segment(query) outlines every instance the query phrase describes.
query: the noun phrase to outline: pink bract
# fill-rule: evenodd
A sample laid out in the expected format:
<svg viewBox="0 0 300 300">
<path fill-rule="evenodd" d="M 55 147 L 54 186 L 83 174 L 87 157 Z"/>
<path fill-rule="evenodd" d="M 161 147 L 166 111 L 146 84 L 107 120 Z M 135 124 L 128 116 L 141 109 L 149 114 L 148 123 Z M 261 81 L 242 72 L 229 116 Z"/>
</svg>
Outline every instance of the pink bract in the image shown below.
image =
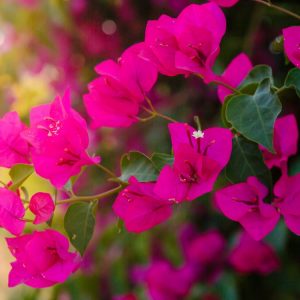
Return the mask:
<svg viewBox="0 0 300 300">
<path fill-rule="evenodd" d="M 296 67 L 300 68 L 300 50 L 299 46 L 300 42 L 300 26 L 292 26 L 287 28 L 283 29 L 284 49 L 286 54 L 288 58 Z"/>
<path fill-rule="evenodd" d="M 137 44 L 127 49 L 122 55 L 118 62 L 111 60 L 107 60 L 96 66 L 96 72 L 102 76 L 89 83 L 89 93 L 84 96 L 84 102 L 88 113 L 92 120 L 92 127 L 96 128 L 101 127 L 128 127 L 133 123 L 138 121 L 137 116 L 140 104 L 144 101 L 147 92 L 149 92 L 157 80 L 157 71 L 153 64 L 140 58 L 139 54 L 144 45 Z"/>
<path fill-rule="evenodd" d="M 191 73 L 197 73 L 204 77 L 205 81 L 210 81 L 214 77 L 211 69 L 220 50 L 219 46 L 226 29 L 226 19 L 221 9 L 214 3 L 208 3 L 200 5 L 192 4 L 185 8 L 176 19 L 163 15 L 157 20 L 149 21 L 146 28 L 145 39 L 145 50 L 142 56 L 156 64 L 160 73 L 169 76 L 175 76 L 180 74 L 187 75 Z"/>
<path fill-rule="evenodd" d="M 19 235 L 23 232 L 25 225 L 25 221 L 21 220 L 23 219 L 25 213 L 25 209 L 23 204 L 20 198 L 16 193 L 5 188 L 0 188 L 0 226 L 4 228 L 12 234 L 15 235 Z"/>
<path fill-rule="evenodd" d="M 284 218 L 286 225 L 291 231 L 297 235 L 300 235 L 300 196 L 299 198 L 300 192 L 300 174 L 293 176 L 288 177 L 285 173 L 275 185 L 274 189 L 274 193 L 277 198 L 274 201 L 274 206 L 277 208 Z"/>
<path fill-rule="evenodd" d="M 7 112 L 0 120 L 0 165 L 4 167 L 10 168 L 16 164 L 23 163 L 27 164 L 30 163 L 29 145 L 28 142 L 21 137 L 21 133 L 26 129 L 25 125 L 22 123 L 17 113 L 15 112 Z"/>
<path fill-rule="evenodd" d="M 54 201 L 50 195 L 51 194 L 45 193 L 40 192 L 35 194 L 31 197 L 31 199 L 29 204 L 29 208 L 31 212 L 35 215 L 35 220 L 34 218 L 33 224 L 39 224 L 48 221 L 51 217 L 55 209 Z"/>
<path fill-rule="evenodd" d="M 122 191 L 120 193 L 114 203 L 113 208 L 116 215 L 124 221 L 126 229 L 131 232 L 139 233 L 147 230 L 167 220 L 172 214 L 171 202 L 167 200 L 163 200 L 156 195 L 153 191 L 155 183 L 145 183 L 139 182 L 132 176 L 129 181 L 129 186 Z"/>
<path fill-rule="evenodd" d="M 239 85 L 245 78 L 253 67 L 251 62 L 247 55 L 243 53 L 241 53 L 233 59 L 227 67 L 223 74 L 220 76 L 219 80 L 233 87 L 238 87 Z M 223 103 L 225 99 L 228 95 L 232 94 L 232 91 L 228 89 L 223 86 L 219 85 L 218 88 L 218 95 L 221 102 Z"/>
<path fill-rule="evenodd" d="M 295 116 L 291 114 L 277 119 L 275 123 L 274 132 L 274 149 L 276 153 L 271 153 L 265 148 L 261 147 L 263 155 L 266 165 L 270 168 L 275 167 L 273 166 L 279 167 L 285 169 L 289 157 L 297 153 L 298 137 L 298 129 L 297 122 Z"/>
<path fill-rule="evenodd" d="M 229 7 L 233 6 L 237 3 L 238 3 L 239 0 L 209 0 L 213 2 L 214 2 L 220 6 L 225 7 Z"/>
<path fill-rule="evenodd" d="M 175 159 L 172 167 L 167 165 L 162 170 L 157 180 L 155 188 L 155 192 L 164 199 L 176 202 L 190 201 L 212 190 L 215 181 L 221 171 L 227 163 L 230 157 L 232 145 L 232 136 L 229 130 L 221 128 L 211 128 L 203 131 L 203 138 L 196 138 L 192 135 L 197 131 L 190 126 L 183 123 L 170 123 L 169 127 Z"/>
<path fill-rule="evenodd" d="M 256 241 L 251 238 L 247 233 L 243 233 L 239 238 L 238 244 L 233 249 L 230 254 L 229 260 L 231 264 L 238 272 L 245 273 L 251 273 L 253 272 L 261 274 L 266 275 L 275 271 L 279 268 L 280 264 L 279 259 L 274 250 L 267 244 L 261 241 Z"/>
<path fill-rule="evenodd" d="M 9 274 L 9 287 L 13 287 L 19 284 L 24 284 L 36 288 L 42 288 L 51 286 L 65 281 L 79 266 L 79 256 L 75 253 L 68 252 L 69 247 L 69 243 L 66 237 L 56 231 L 48 229 L 42 232 L 35 231 L 31 234 L 27 234 L 19 237 L 6 239 L 9 248 L 16 261 L 11 264 L 12 268 Z"/>
<path fill-rule="evenodd" d="M 89 144 L 89 139 L 86 124 L 84 120 L 76 111 L 71 108 L 70 95 L 68 91 L 63 98 L 57 97 L 52 103 L 35 107 L 31 110 L 30 119 L 31 125 L 29 129 L 24 131 L 22 135 L 32 146 L 31 154 L 33 163 L 36 171 L 40 176 L 50 180 L 53 185 L 58 188 L 62 188 L 70 178 L 72 176 L 78 174 L 83 166 L 90 165 L 100 162 L 100 157 L 95 157 L 91 158 L 86 151 Z"/>
<path fill-rule="evenodd" d="M 178 268 L 174 268 L 168 261 L 156 261 L 152 263 L 147 271 L 146 277 L 146 281 L 151 299 L 156 300 L 176 300 L 185 299 L 189 292 L 195 279 L 193 270 L 188 266 L 183 266 Z"/>
<path fill-rule="evenodd" d="M 240 223 L 251 237 L 256 240 L 260 240 L 273 230 L 277 223 L 280 216 L 276 209 L 271 205 L 263 201 L 268 194 L 268 190 L 264 185 L 260 183 L 256 177 L 249 177 L 247 182 L 233 185 L 225 188 L 216 192 L 215 197 L 218 206 L 225 216 L 232 220 Z"/>
</svg>

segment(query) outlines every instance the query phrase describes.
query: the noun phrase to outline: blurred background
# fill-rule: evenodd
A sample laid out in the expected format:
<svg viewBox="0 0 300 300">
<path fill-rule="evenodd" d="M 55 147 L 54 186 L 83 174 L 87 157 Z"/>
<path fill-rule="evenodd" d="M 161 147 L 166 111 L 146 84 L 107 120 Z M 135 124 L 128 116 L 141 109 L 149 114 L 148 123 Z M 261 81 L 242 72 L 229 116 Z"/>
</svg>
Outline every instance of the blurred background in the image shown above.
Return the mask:
<svg viewBox="0 0 300 300">
<path fill-rule="evenodd" d="M 3 236 L 1 236 L 0 269 L 0 299 L 58 299 L 62 300 L 123 299 L 150 299 L 149 293 L 159 290 L 159 300 L 194 299 L 217 300 L 260 299 L 289 300 L 300 299 L 300 238 L 288 232 L 280 222 L 274 232 L 261 243 L 255 244 L 240 232 L 240 226 L 226 219 L 215 208 L 211 193 L 191 203 L 186 203 L 175 209 L 173 217 L 167 222 L 148 232 L 137 235 L 126 233 L 111 210 L 112 198 L 100 203 L 97 215 L 97 226 L 92 240 L 85 255 L 82 268 L 62 285 L 42 290 L 19 287 L 8 290 L 7 277 L 12 259 L 8 253 Z M 162 13 L 176 17 L 181 10 L 192 2 L 187 0 L 0 0 L 0 115 L 12 109 L 17 111 L 26 123 L 31 106 L 51 101 L 58 94 L 62 94 L 67 88 L 71 88 L 74 107 L 86 117 L 82 102 L 82 95 L 87 92 L 87 83 L 97 76 L 93 69 L 97 63 L 108 58 L 117 59 L 127 47 L 136 42 L 142 41 L 147 20 L 158 18 Z M 227 32 L 222 42 L 220 55 L 215 66 L 216 72 L 222 73 L 227 64 L 240 52 L 248 54 L 254 64 L 267 64 L 272 67 L 276 82 L 280 87 L 288 70 L 292 67 L 285 58 L 277 38 L 281 33 L 282 28 L 298 24 L 297 20 L 250 0 L 241 0 L 236 6 L 224 10 L 227 18 Z M 220 116 L 221 105 L 217 97 L 215 87 L 205 85 L 197 78 L 168 78 L 161 76 L 151 94 L 151 98 L 158 109 L 181 121 L 191 122 L 194 115 L 198 115 L 204 128 L 221 123 Z M 137 124 L 128 129 L 103 129 L 90 133 L 93 151 L 102 156 L 104 165 L 118 171 L 120 154 L 130 150 L 140 150 L 149 155 L 154 152 L 171 153 L 170 142 L 165 121 L 155 120 L 145 124 Z M 107 189 L 108 185 L 98 170 L 92 168 L 82 175 L 75 188 L 79 193 L 88 194 Z M 295 92 L 285 93 L 284 113 L 294 113 L 300 121 L 300 104 Z M 48 183 L 35 176 L 27 184 L 29 192 L 52 191 Z M 275 2 L 293 11 L 300 13 L 300 0 Z M 300 172 L 300 157 L 295 157 L 290 161 L 291 173 Z M 63 232 L 62 224 L 63 208 L 61 214 L 56 215 L 52 226 Z M 0 169 L 1 181 L 7 181 L 7 170 Z M 228 183 L 222 175 L 217 183 L 217 187 Z M 239 266 L 239 257 L 248 262 L 247 266 Z M 123 295 L 128 298 L 116 298 Z"/>
</svg>

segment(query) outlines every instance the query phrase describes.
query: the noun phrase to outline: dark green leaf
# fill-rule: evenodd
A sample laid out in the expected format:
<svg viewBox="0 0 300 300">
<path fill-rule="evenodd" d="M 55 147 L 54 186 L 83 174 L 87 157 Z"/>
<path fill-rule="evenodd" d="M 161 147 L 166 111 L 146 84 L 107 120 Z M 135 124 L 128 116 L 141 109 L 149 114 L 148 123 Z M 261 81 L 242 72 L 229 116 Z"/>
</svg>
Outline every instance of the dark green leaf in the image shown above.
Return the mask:
<svg viewBox="0 0 300 300">
<path fill-rule="evenodd" d="M 34 170 L 33 166 L 31 165 L 21 164 L 17 164 L 12 167 L 9 172 L 9 175 L 12 181 L 12 185 L 9 188 L 10 190 L 15 191 L 26 181 L 29 176 L 33 174 Z"/>
<path fill-rule="evenodd" d="M 158 172 L 155 166 L 149 157 L 140 152 L 130 152 L 128 153 L 123 155 L 121 159 L 121 168 L 122 174 L 120 178 L 121 180 L 126 181 L 132 176 L 135 176 L 139 181 L 144 182 L 154 181 L 157 179 L 158 173 Z"/>
<path fill-rule="evenodd" d="M 287 237 L 288 231 L 286 226 L 282 219 L 281 222 L 280 220 L 275 228 L 265 239 L 268 244 L 272 245 L 274 249 L 278 252 L 283 252 L 287 241 Z"/>
<path fill-rule="evenodd" d="M 225 114 L 226 116 L 226 120 L 231 123 L 234 129 L 239 132 L 247 138 L 266 147 L 269 151 L 273 152 L 273 141 L 274 123 L 281 110 L 281 103 L 278 97 L 271 90 L 270 81 L 267 79 L 261 83 L 253 96 L 249 95 L 238 95 L 233 97 L 229 100 Z"/>
<path fill-rule="evenodd" d="M 260 181 L 269 187 L 271 187 L 272 183 L 271 175 L 269 170 L 264 163 L 263 159 L 262 154 L 257 144 L 250 141 L 241 136 L 235 136 L 233 140 L 233 147 L 231 157 L 229 162 L 225 170 L 226 177 L 233 183 L 245 182 L 249 176 L 253 176 L 257 177 Z"/>
<path fill-rule="evenodd" d="M 159 171 L 166 165 L 173 165 L 174 161 L 174 157 L 172 155 L 163 153 L 153 153 L 151 157 L 151 159 L 152 161 Z"/>
<path fill-rule="evenodd" d="M 289 71 L 285 80 L 285 82 L 284 86 L 287 88 L 294 88 L 299 98 L 300 96 L 300 69 L 296 68 L 293 68 L 293 69 Z"/>
<path fill-rule="evenodd" d="M 257 65 L 249 72 L 247 76 L 240 85 L 239 88 L 239 89 L 243 88 L 248 85 L 253 84 L 258 84 L 262 82 L 263 80 L 268 79 L 270 80 L 271 85 L 273 84 L 272 69 L 267 65 Z"/>
<path fill-rule="evenodd" d="M 73 246 L 79 251 L 82 256 L 92 236 L 95 224 L 95 215 L 94 210 L 97 202 L 90 202 L 88 203 L 84 202 L 80 202 L 71 205 L 68 209 L 64 219 L 64 226 L 66 231 Z"/>
</svg>

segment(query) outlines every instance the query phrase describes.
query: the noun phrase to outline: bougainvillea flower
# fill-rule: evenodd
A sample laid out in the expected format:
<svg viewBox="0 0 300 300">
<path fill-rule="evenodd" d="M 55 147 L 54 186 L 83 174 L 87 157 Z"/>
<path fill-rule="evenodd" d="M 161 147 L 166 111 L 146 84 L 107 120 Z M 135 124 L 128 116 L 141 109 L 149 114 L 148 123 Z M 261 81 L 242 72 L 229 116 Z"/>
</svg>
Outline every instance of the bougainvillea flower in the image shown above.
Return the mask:
<svg viewBox="0 0 300 300">
<path fill-rule="evenodd" d="M 219 80 L 224 82 L 235 88 L 239 86 L 239 85 L 247 75 L 252 68 L 253 67 L 251 62 L 247 55 L 243 53 L 241 53 L 233 59 L 227 67 L 223 74 L 220 76 Z M 224 102 L 226 96 L 232 94 L 232 91 L 228 89 L 223 86 L 219 85 L 218 88 L 218 94 L 219 98 L 222 103 Z"/>
<path fill-rule="evenodd" d="M 274 166 L 283 168 L 285 167 L 289 157 L 297 153 L 298 137 L 298 128 L 296 119 L 294 115 L 287 115 L 277 119 L 275 123 L 274 132 L 274 139 L 273 141 L 275 153 L 271 153 L 265 148 L 261 147 L 263 155 L 266 165 L 270 168 L 274 167 Z"/>
<path fill-rule="evenodd" d="M 48 229 L 42 232 L 35 231 L 33 233 L 14 238 L 6 238 L 7 244 L 12 254 L 17 260 L 11 264 L 12 268 L 9 274 L 9 287 L 13 287 L 19 284 L 24 284 L 36 288 L 42 288 L 51 286 L 65 281 L 79 266 L 79 254 L 69 252 L 69 242 L 66 237 L 56 231 Z"/>
<path fill-rule="evenodd" d="M 212 190 L 215 181 L 221 171 L 227 163 L 230 157 L 232 145 L 232 135 L 229 130 L 221 128 L 212 128 L 208 129 L 203 132 L 197 131 L 187 124 L 179 123 L 170 123 L 169 127 L 175 159 L 172 167 L 168 165 L 163 168 L 157 180 L 155 188 L 155 192 L 164 199 L 168 199 L 178 203 L 186 200 L 190 201 Z"/>
<path fill-rule="evenodd" d="M 213 2 L 214 2 L 220 6 L 225 7 L 230 7 L 235 5 L 239 0 L 209 0 Z"/>
<path fill-rule="evenodd" d="M 268 194 L 268 190 L 264 185 L 260 183 L 256 177 L 249 177 L 246 182 L 233 185 L 220 190 L 216 192 L 215 197 L 218 206 L 225 216 L 234 221 L 239 222 L 253 239 L 260 240 L 273 230 L 277 223 L 280 216 L 276 209 L 270 204 L 262 202 Z"/>
<path fill-rule="evenodd" d="M 300 50 L 299 46 L 300 42 L 300 26 L 293 26 L 283 29 L 283 33 L 284 47 L 285 53 L 290 61 L 297 67 L 300 68 Z"/>
<path fill-rule="evenodd" d="M 122 295 L 113 297 L 113 300 L 138 300 L 138 298 L 133 294 L 124 294 L 126 295 Z"/>
<path fill-rule="evenodd" d="M 122 191 L 119 194 L 113 205 L 113 209 L 116 215 L 124 221 L 126 229 L 131 232 L 139 233 L 147 230 L 167 220 L 172 215 L 172 202 L 160 199 L 153 191 L 155 183 L 146 183 L 138 182 L 133 176 L 129 180 L 129 185 Z"/>
<path fill-rule="evenodd" d="M 252 273 L 252 272 L 261 274 L 266 275 L 275 271 L 279 268 L 280 264 L 279 259 L 272 247 L 262 241 L 256 241 L 251 238 L 247 233 L 243 233 L 239 238 L 238 243 L 232 250 L 229 257 L 229 261 L 232 266 L 239 272 L 244 273 Z"/>
<path fill-rule="evenodd" d="M 184 299 L 188 295 L 191 288 L 195 280 L 194 275 L 194 271 L 188 266 L 183 266 L 178 268 L 174 268 L 168 261 L 156 261 L 152 263 L 147 271 L 145 279 L 151 299 L 156 300 L 177 300 Z"/>
<path fill-rule="evenodd" d="M 181 74 L 187 75 L 190 73 L 198 73 L 208 81 L 212 75 L 211 69 L 219 52 L 219 44 L 226 30 L 226 19 L 221 9 L 214 2 L 200 5 L 193 4 L 186 7 L 175 20 L 163 14 L 158 20 L 149 21 L 146 28 L 145 39 L 145 44 L 146 48 L 142 56 L 156 64 L 160 73 L 169 76 L 175 76 Z"/>
<path fill-rule="evenodd" d="M 30 200 L 29 207 L 30 211 L 35 215 L 35 220 L 34 218 L 33 224 L 39 224 L 48 221 L 51 217 L 55 209 L 54 201 L 50 195 L 51 194 L 45 193 L 40 192 L 33 195 Z"/>
<path fill-rule="evenodd" d="M 52 184 L 58 188 L 62 188 L 71 176 L 78 174 L 83 166 L 97 163 L 101 160 L 97 157 L 91 158 L 86 151 L 89 144 L 89 139 L 87 130 L 87 126 L 84 120 L 76 111 L 71 108 L 71 102 L 69 92 L 67 92 L 62 99 L 58 97 L 50 104 L 43 105 L 35 107 L 31 110 L 30 119 L 31 127 L 27 130 L 23 131 L 22 136 L 31 144 L 32 148 L 31 152 L 32 156 L 32 160 L 36 171 L 40 176 L 50 180 Z"/>
<path fill-rule="evenodd" d="M 0 120 L 0 166 L 10 168 L 14 165 L 20 163 L 30 163 L 29 147 L 28 142 L 21 137 L 21 132 L 26 129 L 25 125 L 22 123 L 17 113 L 15 112 L 7 112 Z"/>
<path fill-rule="evenodd" d="M 299 198 L 300 192 L 300 174 L 293 176 L 288 177 L 285 173 L 276 184 L 274 188 L 274 193 L 277 198 L 274 201 L 274 205 L 283 216 L 287 227 L 295 234 L 300 235 L 300 196 Z"/>
<path fill-rule="evenodd" d="M 12 234 L 15 235 L 19 235 L 22 233 L 25 226 L 25 221 L 21 220 L 23 219 L 25 213 L 25 209 L 23 204 L 18 194 L 5 188 L 0 188 L 0 226 L 4 228 Z"/>
<path fill-rule="evenodd" d="M 151 90 L 157 79 L 157 69 L 153 64 L 139 57 L 139 53 L 143 45 L 137 44 L 126 50 L 118 61 L 108 60 L 101 63 L 96 67 L 96 72 L 103 76 L 96 79 L 89 84 L 89 93 L 84 96 L 84 100 L 85 106 L 92 121 L 92 126 L 95 128 L 103 126 L 112 127 L 127 127 L 138 120 L 137 116 L 141 102 L 145 99 L 145 94 Z"/>
</svg>

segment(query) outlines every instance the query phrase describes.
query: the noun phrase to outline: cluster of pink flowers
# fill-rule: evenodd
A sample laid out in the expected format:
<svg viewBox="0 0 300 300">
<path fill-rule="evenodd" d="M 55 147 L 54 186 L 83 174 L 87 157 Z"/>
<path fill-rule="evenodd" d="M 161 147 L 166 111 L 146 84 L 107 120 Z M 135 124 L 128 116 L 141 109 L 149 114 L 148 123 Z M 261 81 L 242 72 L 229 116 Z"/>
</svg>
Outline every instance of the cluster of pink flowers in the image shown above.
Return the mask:
<svg viewBox="0 0 300 300">
<path fill-rule="evenodd" d="M 92 122 L 90 127 L 127 127 L 139 121 L 138 114 L 148 100 L 148 94 L 157 81 L 158 73 L 168 76 L 185 75 L 198 75 L 207 83 L 214 81 L 224 83 L 218 87 L 218 95 L 221 102 L 232 93 L 225 85 L 237 88 L 252 68 L 252 63 L 243 52 L 235 57 L 222 74 L 218 75 L 213 72 L 213 67 L 220 51 L 220 44 L 226 30 L 226 18 L 219 5 L 229 7 L 239 2 L 222 0 L 199 5 L 193 4 L 188 6 L 175 18 L 164 15 L 147 23 L 144 41 L 128 48 L 117 61 L 106 60 L 95 67 L 99 76 L 88 85 L 88 92 L 84 97 L 84 104 Z M 300 175 L 288 176 L 288 158 L 297 153 L 298 133 L 296 119 L 292 114 L 276 120 L 274 132 L 274 154 L 260 146 L 267 168 L 279 167 L 283 173 L 274 187 L 271 204 L 264 201 L 270 192 L 256 177 L 250 177 L 244 182 L 230 185 L 215 192 L 216 205 L 226 217 L 241 224 L 247 233 L 243 233 L 228 258 L 223 257 L 226 242 L 220 232 L 212 231 L 190 238 L 184 250 L 186 262 L 183 267 L 175 268 L 166 260 L 155 261 L 147 268 L 144 278 L 153 299 L 181 299 L 188 294 L 196 279 L 213 280 L 221 271 L 220 266 L 227 260 L 238 271 L 266 274 L 278 268 L 278 259 L 272 248 L 260 240 L 273 230 L 282 214 L 288 229 L 300 236 Z M 141 233 L 171 218 L 173 206 L 186 201 L 192 201 L 212 191 L 218 177 L 230 160 L 233 134 L 229 129 L 214 127 L 204 130 L 196 129 L 185 123 L 173 122 L 168 125 L 171 138 L 174 162 L 163 167 L 155 181 L 141 182 L 133 176 L 128 180 L 128 184 L 118 195 L 113 205 L 114 213 L 122 219 L 128 231 Z M 9 169 L 18 164 L 31 164 L 38 175 L 50 181 L 59 191 L 67 184 L 71 177 L 80 173 L 82 167 L 98 164 L 101 158 L 87 154 L 89 145 L 88 126 L 80 114 L 71 107 L 70 94 L 68 90 L 62 98 L 58 97 L 51 103 L 31 108 L 29 127 L 22 123 L 16 112 L 9 112 L 0 121 L 0 165 Z M 36 288 L 45 287 L 65 281 L 79 266 L 79 254 L 69 252 L 69 242 L 63 235 L 54 230 L 36 231 L 30 234 L 23 234 L 25 223 L 25 208 L 19 191 L 10 190 L 9 184 L 0 188 L 0 226 L 16 237 L 6 239 L 8 246 L 15 259 L 9 277 L 9 287 L 22 283 Z M 36 193 L 30 198 L 29 209 L 35 216 L 33 224 L 45 223 L 51 219 L 55 209 L 55 202 L 49 193 Z M 300 67 L 300 27 L 296 26 L 283 29 L 285 52 L 293 64 Z M 123 299 L 136 299 L 132 294 Z M 28 5 L 36 1 L 22 1 Z M 151 107 L 144 110 L 151 113 Z"/>
</svg>

